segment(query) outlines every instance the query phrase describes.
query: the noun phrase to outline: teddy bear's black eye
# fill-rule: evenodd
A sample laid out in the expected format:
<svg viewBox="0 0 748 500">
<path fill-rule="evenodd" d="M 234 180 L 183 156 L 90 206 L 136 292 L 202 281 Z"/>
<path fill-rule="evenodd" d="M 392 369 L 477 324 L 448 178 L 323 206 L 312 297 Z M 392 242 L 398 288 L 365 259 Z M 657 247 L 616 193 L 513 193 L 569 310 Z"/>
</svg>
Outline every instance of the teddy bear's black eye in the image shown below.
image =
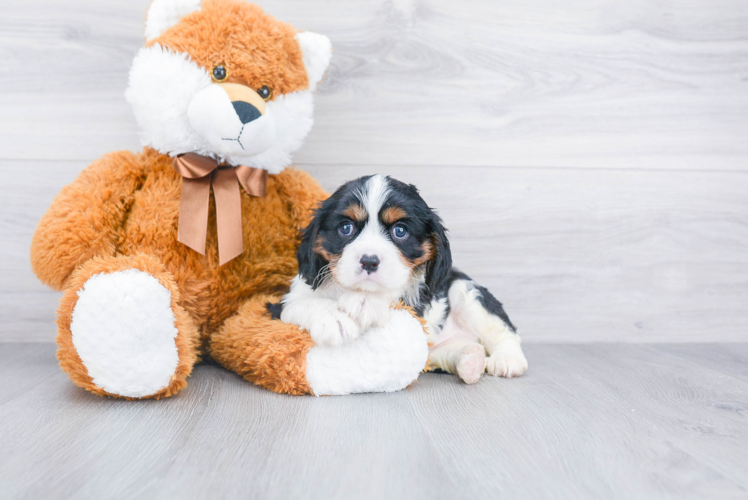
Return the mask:
<svg viewBox="0 0 748 500">
<path fill-rule="evenodd" d="M 212 75 L 215 80 L 220 82 L 226 79 L 228 75 L 228 73 L 226 69 L 223 65 L 218 65 L 213 68 Z"/>
<path fill-rule="evenodd" d="M 261 98 L 265 100 L 271 99 L 272 95 L 272 90 L 268 87 L 264 85 L 257 91 Z"/>
</svg>

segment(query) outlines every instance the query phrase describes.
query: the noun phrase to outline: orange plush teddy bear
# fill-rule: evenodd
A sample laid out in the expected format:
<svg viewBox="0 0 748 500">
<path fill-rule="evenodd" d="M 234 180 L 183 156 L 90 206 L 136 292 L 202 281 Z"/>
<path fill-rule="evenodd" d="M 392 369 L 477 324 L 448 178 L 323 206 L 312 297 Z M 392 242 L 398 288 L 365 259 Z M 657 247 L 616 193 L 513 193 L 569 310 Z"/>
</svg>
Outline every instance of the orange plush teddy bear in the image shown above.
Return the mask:
<svg viewBox="0 0 748 500">
<path fill-rule="evenodd" d="M 38 225 L 30 254 L 34 271 L 45 284 L 64 292 L 58 311 L 58 360 L 75 384 L 97 394 L 133 398 L 169 397 L 184 387 L 196 361 L 207 355 L 250 381 L 274 391 L 295 394 L 339 394 L 400 389 L 411 383 L 426 364 L 427 346 L 421 323 L 405 310 L 393 311 L 393 324 L 340 349 L 315 346 L 307 332 L 268 317 L 265 304 L 277 301 L 298 269 L 295 257 L 300 231 L 310 220 L 314 206 L 327 196 L 315 180 L 303 172 L 288 168 L 292 153 L 300 147 L 313 122 L 313 92 L 330 62 L 331 42 L 323 35 L 297 31 L 242 0 L 154 0 L 148 12 L 145 33 L 146 43 L 133 62 L 126 97 L 134 111 L 145 147 L 141 153 L 115 152 L 95 162 L 58 195 Z"/>
</svg>

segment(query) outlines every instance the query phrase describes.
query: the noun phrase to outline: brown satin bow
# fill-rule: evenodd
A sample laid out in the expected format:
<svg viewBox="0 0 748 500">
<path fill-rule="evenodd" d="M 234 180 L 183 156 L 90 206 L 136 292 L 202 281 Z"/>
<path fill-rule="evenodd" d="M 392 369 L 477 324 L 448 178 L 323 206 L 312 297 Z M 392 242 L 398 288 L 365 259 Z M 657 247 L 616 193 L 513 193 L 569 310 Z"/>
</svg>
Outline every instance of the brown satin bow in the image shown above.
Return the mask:
<svg viewBox="0 0 748 500">
<path fill-rule="evenodd" d="M 249 195 L 263 197 L 266 193 L 267 171 L 242 165 L 235 167 L 221 165 L 214 159 L 193 153 L 177 155 L 173 162 L 174 169 L 182 176 L 182 187 L 178 231 L 178 241 L 205 256 L 210 193 L 211 185 L 215 196 L 219 256 L 219 266 L 243 253 L 243 235 L 240 184 Z"/>
</svg>

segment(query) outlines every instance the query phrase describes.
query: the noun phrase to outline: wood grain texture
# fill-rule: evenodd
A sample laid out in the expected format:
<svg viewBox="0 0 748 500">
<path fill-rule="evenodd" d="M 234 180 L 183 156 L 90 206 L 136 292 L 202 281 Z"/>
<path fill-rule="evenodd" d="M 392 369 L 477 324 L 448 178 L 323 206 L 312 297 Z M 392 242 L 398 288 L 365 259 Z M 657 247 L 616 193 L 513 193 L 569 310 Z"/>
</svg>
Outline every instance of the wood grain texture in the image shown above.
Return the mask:
<svg viewBox="0 0 748 500">
<path fill-rule="evenodd" d="M 502 301 L 527 342 L 644 341 L 745 341 L 748 337 L 748 311 L 744 308 L 748 287 L 748 227 L 743 214 L 748 214 L 748 174 L 733 172 L 693 172 L 614 170 L 386 166 L 376 170 L 418 185 L 426 201 L 438 209 L 449 229 L 456 265 L 489 288 Z M 0 168 L 18 166 L 38 183 L 12 177 L 0 190 L 5 203 L 0 206 L 0 233 L 8 235 L 2 248 L 0 295 L 1 340 L 52 340 L 57 293 L 47 291 L 32 275 L 27 252 L 36 222 L 61 187 L 72 179 L 84 165 L 78 162 L 0 162 Z M 334 169 L 302 165 L 330 191 L 342 182 L 373 171 L 361 166 L 339 166 Z"/>
<path fill-rule="evenodd" d="M 335 48 L 332 65 L 317 97 L 317 123 L 297 161 L 322 165 L 345 163 L 373 165 L 383 164 L 701 169 L 746 169 L 748 122 L 748 38 L 748 4 L 739 0 L 721 0 L 706 2 L 579 0 L 561 3 L 466 0 L 457 9 L 451 0 L 363 0 L 340 2 L 288 0 L 258 2 L 271 13 L 299 28 L 328 34 Z M 0 159 L 91 160 L 112 149 L 137 148 L 135 121 L 122 97 L 131 60 L 141 44 L 142 23 L 149 0 L 73 0 L 62 3 L 45 0 L 12 0 L 4 1 L 0 50 Z"/>
<path fill-rule="evenodd" d="M 425 374 L 406 391 L 388 394 L 317 398 L 282 396 L 264 391 L 215 366 L 198 366 L 187 390 L 169 400 L 132 402 L 98 398 L 73 386 L 55 365 L 54 346 L 46 344 L 3 344 L 0 357 L 0 498 L 101 498 L 115 493 L 121 498 L 472 498 L 742 498 L 748 491 L 748 462 L 746 458 L 748 376 L 719 362 L 725 347 L 707 344 L 638 346 L 621 344 L 529 345 L 530 370 L 522 378 L 510 380 L 485 377 L 475 386 L 466 386 L 450 375 Z M 748 344 L 732 344 L 730 351 L 748 359 Z"/>
</svg>

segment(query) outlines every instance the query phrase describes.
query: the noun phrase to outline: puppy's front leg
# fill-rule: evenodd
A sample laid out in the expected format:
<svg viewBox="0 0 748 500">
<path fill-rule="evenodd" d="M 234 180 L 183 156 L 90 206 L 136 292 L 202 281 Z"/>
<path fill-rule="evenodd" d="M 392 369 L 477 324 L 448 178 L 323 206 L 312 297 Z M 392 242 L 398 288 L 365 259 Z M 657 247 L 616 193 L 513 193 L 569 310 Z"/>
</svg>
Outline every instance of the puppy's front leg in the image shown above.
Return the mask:
<svg viewBox="0 0 748 500">
<path fill-rule="evenodd" d="M 337 303 L 338 308 L 356 321 L 363 332 L 372 327 L 383 327 L 388 323 L 390 316 L 390 306 L 392 302 L 390 298 L 380 294 L 366 293 L 352 291 L 344 293 L 338 300 Z"/>
<path fill-rule="evenodd" d="M 281 321 L 291 324 L 295 324 L 309 332 L 315 344 L 325 346 L 337 346 L 357 339 L 360 334 L 361 330 L 354 320 L 339 310 L 335 300 L 320 298 L 304 298 L 304 299 L 284 301 L 283 309 L 281 315 Z"/>
<path fill-rule="evenodd" d="M 316 344 L 326 346 L 337 346 L 357 339 L 361 331 L 357 323 L 346 314 L 340 311 L 335 300 L 321 296 L 319 291 L 314 290 L 298 275 L 292 282 L 290 291 L 282 300 L 283 305 L 280 318 L 283 322 L 297 325 L 301 328 L 307 330 Z"/>
</svg>

